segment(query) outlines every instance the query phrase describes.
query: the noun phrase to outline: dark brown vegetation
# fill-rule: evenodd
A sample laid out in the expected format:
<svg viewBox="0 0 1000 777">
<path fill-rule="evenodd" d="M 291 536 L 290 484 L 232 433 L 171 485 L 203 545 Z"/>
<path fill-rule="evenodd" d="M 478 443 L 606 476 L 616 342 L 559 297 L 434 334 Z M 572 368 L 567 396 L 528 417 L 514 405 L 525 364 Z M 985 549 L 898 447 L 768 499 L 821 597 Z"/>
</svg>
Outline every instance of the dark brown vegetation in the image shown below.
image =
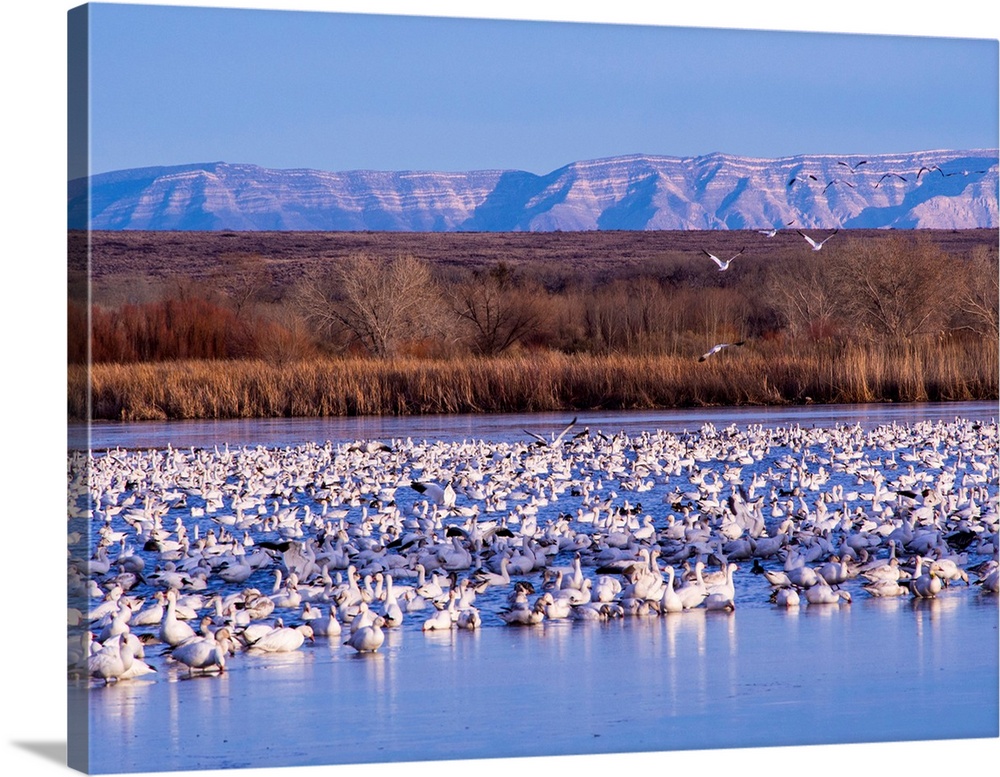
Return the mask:
<svg viewBox="0 0 1000 777">
<path fill-rule="evenodd" d="M 93 418 L 156 418 L 633 408 L 712 404 L 997 398 L 998 336 L 997 230 L 937 231 L 842 231 L 818 253 L 790 229 L 771 238 L 752 232 L 412 233 L 93 233 L 90 242 L 90 308 L 86 300 L 86 235 L 70 236 L 70 417 L 87 417 L 87 375 L 91 377 Z M 718 341 L 748 341 L 698 364 L 697 357 Z M 727 257 L 747 248 L 723 273 L 701 251 Z M 86 370 L 88 333 L 92 370 Z"/>
</svg>

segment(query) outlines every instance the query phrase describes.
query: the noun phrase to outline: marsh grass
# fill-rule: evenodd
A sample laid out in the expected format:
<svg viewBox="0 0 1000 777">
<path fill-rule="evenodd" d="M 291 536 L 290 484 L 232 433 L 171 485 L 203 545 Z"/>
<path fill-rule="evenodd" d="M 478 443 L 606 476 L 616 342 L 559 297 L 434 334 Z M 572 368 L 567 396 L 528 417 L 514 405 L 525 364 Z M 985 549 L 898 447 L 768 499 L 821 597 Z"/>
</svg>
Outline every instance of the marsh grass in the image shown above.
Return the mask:
<svg viewBox="0 0 1000 777">
<path fill-rule="evenodd" d="M 130 420 L 473 413 L 635 409 L 724 405 L 767 405 L 801 403 L 911 402 L 997 399 L 1000 367 L 995 339 L 961 338 L 883 345 L 816 342 L 790 349 L 779 341 L 762 341 L 725 352 L 704 362 L 673 356 L 599 355 L 533 351 L 491 358 L 467 356 L 443 360 L 417 359 L 316 358 L 279 363 L 257 360 L 218 360 L 92 365 L 90 371 L 93 418 Z M 68 411 L 70 419 L 86 419 L 88 367 L 73 364 L 69 369 Z"/>
</svg>

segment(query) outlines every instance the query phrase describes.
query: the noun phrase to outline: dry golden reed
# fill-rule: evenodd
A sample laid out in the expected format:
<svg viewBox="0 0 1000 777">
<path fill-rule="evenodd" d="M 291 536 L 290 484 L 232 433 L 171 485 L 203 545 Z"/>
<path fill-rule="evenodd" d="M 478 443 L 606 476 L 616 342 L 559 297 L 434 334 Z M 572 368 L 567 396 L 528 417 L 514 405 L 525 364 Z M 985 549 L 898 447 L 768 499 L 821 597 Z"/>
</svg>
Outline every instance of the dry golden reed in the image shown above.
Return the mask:
<svg viewBox="0 0 1000 777">
<path fill-rule="evenodd" d="M 601 409 L 638 409 L 722 405 L 766 405 L 815 402 L 822 403 L 951 401 L 997 399 L 999 366 L 996 340 L 972 338 L 917 341 L 888 345 L 823 342 L 796 343 L 794 351 L 778 341 L 759 341 L 712 357 L 704 362 L 675 356 L 599 355 L 533 351 L 491 358 L 466 356 L 444 360 L 416 359 L 316 358 L 279 364 L 256 360 L 183 361 L 154 363 L 73 365 L 69 368 L 68 415 L 73 420 L 87 419 L 89 375 L 93 418 L 130 420 L 517 412 Z"/>
</svg>

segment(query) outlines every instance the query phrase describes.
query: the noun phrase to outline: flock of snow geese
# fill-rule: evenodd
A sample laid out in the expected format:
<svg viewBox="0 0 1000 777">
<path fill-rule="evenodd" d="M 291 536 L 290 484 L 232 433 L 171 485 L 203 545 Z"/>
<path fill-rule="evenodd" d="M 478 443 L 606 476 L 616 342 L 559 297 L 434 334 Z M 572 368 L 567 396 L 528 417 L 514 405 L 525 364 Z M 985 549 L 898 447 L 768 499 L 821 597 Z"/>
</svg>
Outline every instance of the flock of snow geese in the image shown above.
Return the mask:
<svg viewBox="0 0 1000 777">
<path fill-rule="evenodd" d="M 938 165 L 922 166 L 915 174 L 911 173 L 913 180 L 919 182 L 921 175 L 937 173 L 944 178 L 960 175 L 985 174 L 988 170 L 958 170 L 946 172 Z M 713 261 L 721 272 L 729 270 L 734 260 L 743 255 L 746 250 L 746 245 L 740 251 L 725 260 L 702 248 L 703 253 Z M 840 231 L 839 228 L 820 240 L 808 235 L 800 230 L 795 230 L 809 245 L 814 253 L 820 251 L 826 243 Z M 809 185 L 813 182 L 818 183 L 820 179 L 811 173 L 802 172 L 789 178 L 787 186 L 791 187 L 797 184 Z M 902 174 L 894 172 L 886 172 L 871 184 L 876 190 L 887 179 L 895 178 L 905 183 L 910 180 Z M 854 175 L 863 166 L 869 162 L 863 159 L 856 161 L 839 160 L 837 164 L 846 167 L 850 174 Z M 821 194 L 836 185 L 842 185 L 852 189 L 857 185 L 846 179 L 835 178 L 830 180 L 822 187 Z M 794 218 L 783 225 L 756 231 L 760 234 L 772 239 L 781 230 L 794 224 Z M 698 358 L 700 362 L 728 347 L 744 344 L 740 343 L 720 343 Z"/>
<path fill-rule="evenodd" d="M 266 447 L 124 450 L 72 454 L 69 461 L 70 598 L 69 665 L 70 675 L 100 685 L 159 673 L 219 673 L 237 656 L 325 648 L 371 653 L 382 647 L 388 628 L 408 632 L 538 625 L 556 619 L 596 621 L 630 617 L 680 617 L 694 607 L 729 614 L 742 607 L 839 607 L 863 597 L 995 596 L 998 589 L 998 428 L 995 420 L 820 428 L 705 425 L 694 432 L 607 433 L 577 428 L 576 419 L 556 434 L 525 433 L 525 438 L 507 442 L 390 440 Z"/>
</svg>

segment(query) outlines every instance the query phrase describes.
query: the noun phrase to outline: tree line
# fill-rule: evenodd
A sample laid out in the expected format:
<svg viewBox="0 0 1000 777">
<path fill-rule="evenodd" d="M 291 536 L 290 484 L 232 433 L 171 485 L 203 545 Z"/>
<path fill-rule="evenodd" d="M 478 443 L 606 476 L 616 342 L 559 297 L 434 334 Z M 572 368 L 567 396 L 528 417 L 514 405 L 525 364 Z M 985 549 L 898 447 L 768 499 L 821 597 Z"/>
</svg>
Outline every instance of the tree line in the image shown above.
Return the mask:
<svg viewBox="0 0 1000 777">
<path fill-rule="evenodd" d="M 974 338 L 995 346 L 998 330 L 998 262 L 996 245 L 979 244 L 966 255 L 948 254 L 918 233 L 900 232 L 875 239 L 845 237 L 808 256 L 740 259 L 722 273 L 709 262 L 652 263 L 605 277 L 582 274 L 567 263 L 556 267 L 503 261 L 471 269 L 430 263 L 408 254 L 387 255 L 365 250 L 315 266 L 291 284 L 276 283 L 273 263 L 266 256 L 250 255 L 222 263 L 209 284 L 176 279 L 160 299 L 111 305 L 70 299 L 70 363 L 125 363 L 199 359 L 262 359 L 276 363 L 328 354 L 377 358 L 488 356 L 543 350 L 572 354 L 695 356 L 726 339 L 807 342 L 815 341 L 889 343 L 919 339 Z"/>
</svg>

